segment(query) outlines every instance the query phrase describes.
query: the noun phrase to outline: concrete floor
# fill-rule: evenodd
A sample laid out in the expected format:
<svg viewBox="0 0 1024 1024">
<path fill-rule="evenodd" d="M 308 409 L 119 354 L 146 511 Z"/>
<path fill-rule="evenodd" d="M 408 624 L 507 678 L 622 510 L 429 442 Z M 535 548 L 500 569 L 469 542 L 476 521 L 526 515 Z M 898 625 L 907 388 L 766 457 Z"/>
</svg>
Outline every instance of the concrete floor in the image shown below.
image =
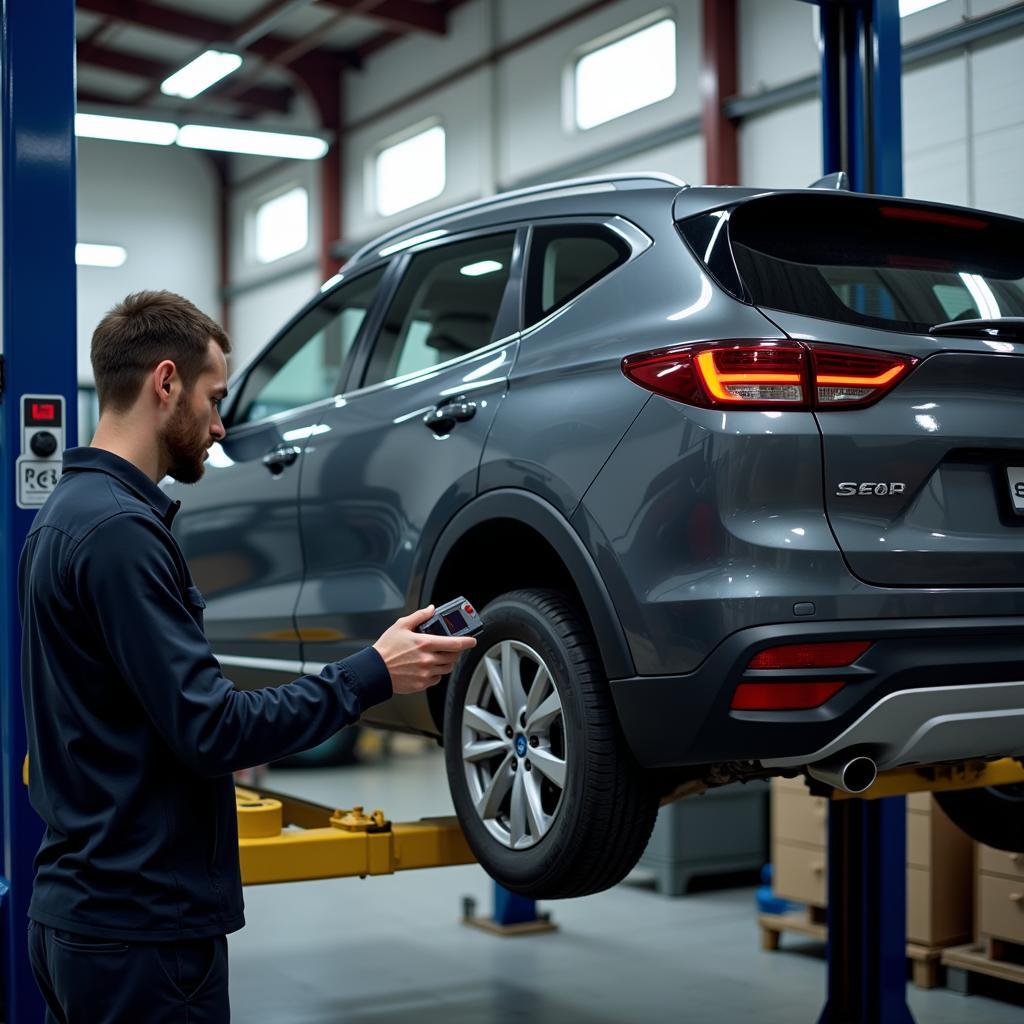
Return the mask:
<svg viewBox="0 0 1024 1024">
<path fill-rule="evenodd" d="M 560 928 L 558 933 L 508 939 L 492 936 L 460 924 L 463 896 L 475 897 L 483 914 L 490 909 L 490 882 L 478 866 L 440 869 L 366 880 L 334 880 L 246 889 L 247 928 L 230 938 L 233 1018 L 245 1024 L 516 1024 L 634 1024 L 673 1021 L 688 1024 L 814 1024 L 823 1004 L 825 969 L 821 946 L 788 936 L 780 953 L 759 950 L 753 889 L 741 888 L 667 899 L 634 879 L 598 896 L 544 905 Z M 328 770 L 272 771 L 267 786 L 326 803 L 380 805 L 394 821 L 452 811 L 439 751 L 407 751 L 386 761 Z M 979 996 L 964 997 L 945 990 L 922 991 L 908 986 L 908 1000 L 918 1024 L 1024 1024 L 1024 1006 Z"/>
</svg>

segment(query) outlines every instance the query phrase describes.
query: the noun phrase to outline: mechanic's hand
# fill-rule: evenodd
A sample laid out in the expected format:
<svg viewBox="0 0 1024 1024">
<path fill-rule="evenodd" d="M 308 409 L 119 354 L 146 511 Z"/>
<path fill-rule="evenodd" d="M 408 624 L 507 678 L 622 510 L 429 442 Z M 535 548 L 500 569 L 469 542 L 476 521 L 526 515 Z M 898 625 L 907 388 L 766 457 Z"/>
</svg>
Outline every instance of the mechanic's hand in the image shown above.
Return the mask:
<svg viewBox="0 0 1024 1024">
<path fill-rule="evenodd" d="M 461 653 L 475 647 L 477 641 L 471 637 L 452 637 L 417 633 L 415 628 L 427 621 L 434 614 L 434 604 L 397 620 L 373 645 L 384 661 L 392 680 L 393 692 L 402 694 L 419 692 L 437 683 L 452 670 Z"/>
</svg>

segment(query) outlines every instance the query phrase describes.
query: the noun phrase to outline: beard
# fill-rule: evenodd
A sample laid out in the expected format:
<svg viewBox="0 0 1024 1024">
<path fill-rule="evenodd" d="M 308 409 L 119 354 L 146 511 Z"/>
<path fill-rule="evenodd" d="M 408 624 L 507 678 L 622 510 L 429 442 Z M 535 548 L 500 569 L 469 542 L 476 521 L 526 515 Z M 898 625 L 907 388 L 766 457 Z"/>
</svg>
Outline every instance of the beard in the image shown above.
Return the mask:
<svg viewBox="0 0 1024 1024">
<path fill-rule="evenodd" d="M 205 469 L 204 463 L 208 447 L 209 436 L 207 432 L 189 416 L 188 402 L 182 400 L 167 423 L 163 437 L 163 442 L 170 461 L 168 475 L 179 482 L 187 484 L 198 482 L 203 476 Z"/>
</svg>

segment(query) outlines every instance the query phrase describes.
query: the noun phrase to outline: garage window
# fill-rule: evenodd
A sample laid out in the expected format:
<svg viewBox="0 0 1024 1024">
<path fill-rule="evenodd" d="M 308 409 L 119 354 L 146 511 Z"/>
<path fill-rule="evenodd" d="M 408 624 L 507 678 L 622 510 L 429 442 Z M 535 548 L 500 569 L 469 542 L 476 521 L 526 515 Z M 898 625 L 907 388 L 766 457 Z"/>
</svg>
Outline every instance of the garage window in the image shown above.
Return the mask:
<svg viewBox="0 0 1024 1024">
<path fill-rule="evenodd" d="M 535 228 L 532 235 L 526 289 L 525 326 L 530 326 L 564 305 L 623 263 L 629 256 L 629 247 L 622 238 L 600 225 L 560 225 Z"/>
<path fill-rule="evenodd" d="M 375 198 L 376 212 L 382 216 L 389 216 L 437 197 L 444 191 L 446 179 L 446 135 L 443 126 L 435 125 L 378 151 L 375 162 Z"/>
<path fill-rule="evenodd" d="M 576 61 L 573 74 L 575 123 L 576 128 L 586 130 L 670 97 L 676 90 L 676 27 L 673 19 L 662 17 L 653 23 L 592 49 Z"/>
<path fill-rule="evenodd" d="M 253 253 L 257 262 L 264 264 L 272 263 L 305 248 L 309 240 L 309 196 L 306 187 L 296 186 L 278 194 L 258 205 L 253 215 L 252 226 Z"/>
<path fill-rule="evenodd" d="M 414 256 L 388 312 L 367 371 L 364 386 L 415 373 L 475 351 L 494 340 L 494 332 L 509 276 L 515 237 L 514 232 L 440 246 Z"/>
</svg>

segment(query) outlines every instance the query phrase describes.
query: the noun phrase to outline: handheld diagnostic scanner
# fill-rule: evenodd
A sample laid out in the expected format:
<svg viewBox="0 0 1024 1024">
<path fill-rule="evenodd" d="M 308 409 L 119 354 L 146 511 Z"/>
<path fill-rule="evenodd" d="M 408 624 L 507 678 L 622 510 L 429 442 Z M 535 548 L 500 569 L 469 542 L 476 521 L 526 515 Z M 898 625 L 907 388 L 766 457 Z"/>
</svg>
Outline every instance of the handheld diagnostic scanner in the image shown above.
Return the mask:
<svg viewBox="0 0 1024 1024">
<path fill-rule="evenodd" d="M 461 596 L 437 608 L 431 618 L 418 627 L 417 631 L 421 633 L 455 637 L 472 636 L 483 630 L 483 622 L 473 606 L 465 597 Z"/>
</svg>

